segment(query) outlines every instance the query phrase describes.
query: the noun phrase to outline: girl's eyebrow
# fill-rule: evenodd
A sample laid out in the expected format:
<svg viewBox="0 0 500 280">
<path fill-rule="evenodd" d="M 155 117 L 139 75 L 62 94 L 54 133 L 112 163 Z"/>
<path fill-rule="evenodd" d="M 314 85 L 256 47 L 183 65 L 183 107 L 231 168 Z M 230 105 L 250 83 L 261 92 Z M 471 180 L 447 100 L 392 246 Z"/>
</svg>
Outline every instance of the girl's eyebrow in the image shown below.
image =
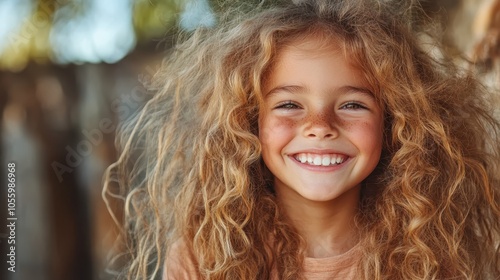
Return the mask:
<svg viewBox="0 0 500 280">
<path fill-rule="evenodd" d="M 275 87 L 269 91 L 266 95 L 267 96 L 273 95 L 278 93 L 283 92 L 293 93 L 293 94 L 302 92 L 306 91 L 307 88 L 303 87 L 304 86 L 292 85 L 286 85 L 284 86 L 279 86 Z"/>
<path fill-rule="evenodd" d="M 283 86 L 278 86 L 270 90 L 266 95 L 266 97 L 277 94 L 283 92 L 285 92 L 295 94 L 302 93 L 307 91 L 307 87 L 305 87 L 297 85 L 287 85 Z M 342 86 L 342 87 L 334 89 L 334 90 L 330 92 L 334 93 L 341 94 L 341 95 L 351 93 L 360 93 L 369 97 L 374 98 L 374 96 L 372 92 L 368 89 L 363 87 L 349 86 Z"/>
<path fill-rule="evenodd" d="M 354 93 L 360 93 L 369 97 L 374 98 L 374 94 L 368 89 L 364 87 L 349 86 L 345 86 L 336 90 L 337 92 L 341 94 Z"/>
</svg>

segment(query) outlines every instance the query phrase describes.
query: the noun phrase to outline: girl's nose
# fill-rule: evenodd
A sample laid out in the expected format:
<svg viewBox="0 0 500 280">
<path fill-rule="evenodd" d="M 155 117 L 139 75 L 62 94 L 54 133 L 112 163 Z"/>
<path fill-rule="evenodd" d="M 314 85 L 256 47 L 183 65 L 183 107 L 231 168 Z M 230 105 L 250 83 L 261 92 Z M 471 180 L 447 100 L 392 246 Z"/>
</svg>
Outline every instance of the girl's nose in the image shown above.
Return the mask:
<svg viewBox="0 0 500 280">
<path fill-rule="evenodd" d="M 312 114 L 307 117 L 305 129 L 305 136 L 311 138 L 317 138 L 321 139 L 326 138 L 336 138 L 338 135 L 338 129 L 335 123 L 335 118 L 331 114 L 323 113 L 316 114 Z"/>
</svg>

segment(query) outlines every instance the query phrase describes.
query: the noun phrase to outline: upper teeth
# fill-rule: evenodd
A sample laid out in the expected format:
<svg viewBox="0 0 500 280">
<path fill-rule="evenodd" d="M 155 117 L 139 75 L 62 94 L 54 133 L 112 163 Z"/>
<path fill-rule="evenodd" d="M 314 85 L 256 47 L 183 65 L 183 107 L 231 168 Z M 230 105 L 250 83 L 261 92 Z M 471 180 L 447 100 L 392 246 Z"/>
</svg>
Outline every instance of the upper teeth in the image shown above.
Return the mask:
<svg viewBox="0 0 500 280">
<path fill-rule="evenodd" d="M 302 163 L 306 163 L 306 162 L 311 165 L 320 166 L 326 166 L 343 163 L 346 159 L 346 156 L 334 154 L 327 154 L 323 155 L 304 153 L 294 155 L 295 159 L 296 159 Z"/>
</svg>

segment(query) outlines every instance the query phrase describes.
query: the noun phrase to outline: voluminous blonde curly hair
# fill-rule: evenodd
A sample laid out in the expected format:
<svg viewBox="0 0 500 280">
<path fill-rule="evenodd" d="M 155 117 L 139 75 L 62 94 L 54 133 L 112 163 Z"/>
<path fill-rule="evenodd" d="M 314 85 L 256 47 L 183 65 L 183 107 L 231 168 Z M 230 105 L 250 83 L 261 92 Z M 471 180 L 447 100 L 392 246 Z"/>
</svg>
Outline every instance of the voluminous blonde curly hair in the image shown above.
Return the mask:
<svg viewBox="0 0 500 280">
<path fill-rule="evenodd" d="M 287 1 L 223 21 L 214 29 L 200 29 L 178 44 L 164 63 L 151 89 L 156 93 L 133 121 L 122 127 L 118 143 L 122 151 L 119 160 L 108 169 L 104 194 L 107 198 L 111 192 L 110 182 L 117 180 L 125 201 L 124 234 L 131 259 L 121 275 L 129 279 L 153 279 L 160 276 L 168 246 L 181 237 L 194 252 L 200 273 L 205 279 L 268 279 L 273 267 L 282 279 L 300 279 L 304 244 L 293 227 L 285 219 L 273 191 L 271 176 L 262 162 L 258 131 L 259 105 L 262 101 L 262 83 L 280 48 L 298 38 L 315 33 L 340 39 L 345 52 L 361 69 L 384 113 L 385 121 L 383 156 L 376 170 L 363 184 L 360 207 L 357 219 L 363 252 L 359 267 L 360 275 L 366 279 L 491 279 L 500 276 L 500 184 L 500 125 L 493 113 L 493 99 L 474 77 L 473 72 L 457 67 L 444 53 L 434 52 L 435 46 L 429 47 L 425 29 L 417 24 L 412 14 L 380 2 L 367 0 L 329 1 Z"/>
</svg>

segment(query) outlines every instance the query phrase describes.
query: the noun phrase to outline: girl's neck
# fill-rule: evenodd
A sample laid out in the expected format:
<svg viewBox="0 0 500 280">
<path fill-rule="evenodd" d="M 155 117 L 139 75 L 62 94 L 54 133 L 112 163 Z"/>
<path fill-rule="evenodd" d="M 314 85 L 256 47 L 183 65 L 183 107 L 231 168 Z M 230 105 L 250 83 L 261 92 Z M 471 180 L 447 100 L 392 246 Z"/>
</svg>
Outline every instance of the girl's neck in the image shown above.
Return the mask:
<svg viewBox="0 0 500 280">
<path fill-rule="evenodd" d="M 345 193 L 333 201 L 320 202 L 307 200 L 295 193 L 278 193 L 278 198 L 283 207 L 288 218 L 306 243 L 306 257 L 319 258 L 331 257 L 345 253 L 358 243 L 359 239 L 357 230 L 355 229 L 354 220 L 358 208 L 360 187 L 358 186 Z"/>
</svg>

